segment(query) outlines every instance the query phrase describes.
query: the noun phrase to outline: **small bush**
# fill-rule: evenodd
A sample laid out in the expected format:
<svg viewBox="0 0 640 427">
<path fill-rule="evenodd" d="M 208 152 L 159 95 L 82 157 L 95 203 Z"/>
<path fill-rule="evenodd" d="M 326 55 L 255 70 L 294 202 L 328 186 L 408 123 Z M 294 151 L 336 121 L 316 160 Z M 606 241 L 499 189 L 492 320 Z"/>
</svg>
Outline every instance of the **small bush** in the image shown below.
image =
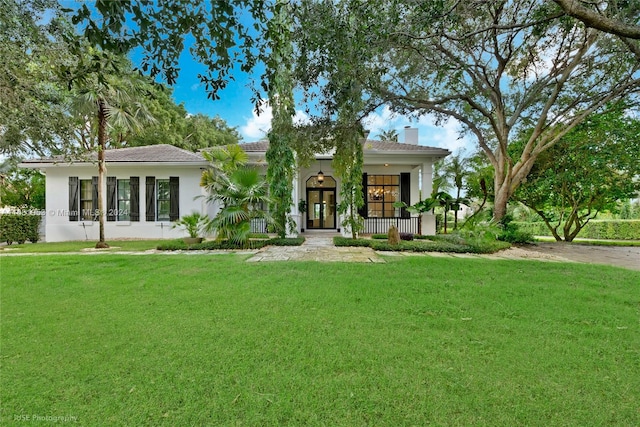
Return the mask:
<svg viewBox="0 0 640 427">
<path fill-rule="evenodd" d="M 399 233 L 399 236 L 400 240 L 409 241 L 415 240 L 414 239 L 414 235 L 411 233 Z"/>
<path fill-rule="evenodd" d="M 449 235 L 429 236 L 431 239 L 423 239 L 412 241 L 401 241 L 396 245 L 392 245 L 387 241 L 379 239 L 353 239 L 341 237 L 334 237 L 334 244 L 337 246 L 349 246 L 370 247 L 375 250 L 380 251 L 398 251 L 431 252 L 468 253 L 493 253 L 507 248 L 511 246 L 508 242 L 497 241 L 495 238 L 477 237 L 465 238 L 456 234 Z"/>
<path fill-rule="evenodd" d="M 41 215 L 29 215 L 5 214 L 0 216 L 0 241 L 3 241 L 10 245 L 14 242 L 21 244 L 26 242 L 27 240 L 35 244 L 39 239 L 39 228 L 41 220 Z"/>
<path fill-rule="evenodd" d="M 170 241 L 157 246 L 158 250 L 172 251 L 181 250 L 230 250 L 253 249 L 259 249 L 268 245 L 281 246 L 299 246 L 306 240 L 302 237 L 296 238 L 276 238 L 265 240 L 250 240 L 248 248 L 243 248 L 227 240 L 213 240 L 207 241 L 197 244 L 187 245 L 181 240 Z"/>
<path fill-rule="evenodd" d="M 268 240 L 267 243 L 268 245 L 281 246 L 299 246 L 303 244 L 306 238 L 302 237 L 297 237 L 295 238 L 273 238 Z"/>
<path fill-rule="evenodd" d="M 334 244 L 335 246 L 342 247 L 354 246 L 355 247 L 366 247 L 370 246 L 370 240 L 366 239 L 355 239 L 338 236 L 333 238 Z M 387 238 L 385 234 L 384 236 L 385 240 Z"/>
</svg>

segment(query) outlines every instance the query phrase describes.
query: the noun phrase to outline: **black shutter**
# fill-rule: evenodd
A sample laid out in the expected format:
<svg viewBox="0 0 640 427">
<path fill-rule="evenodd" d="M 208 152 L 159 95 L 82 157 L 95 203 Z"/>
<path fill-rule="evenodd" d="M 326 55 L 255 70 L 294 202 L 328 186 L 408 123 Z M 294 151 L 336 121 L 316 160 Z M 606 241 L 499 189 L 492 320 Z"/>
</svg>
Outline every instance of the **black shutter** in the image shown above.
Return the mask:
<svg viewBox="0 0 640 427">
<path fill-rule="evenodd" d="M 139 222 L 140 218 L 139 205 L 139 177 L 130 177 L 130 210 L 131 208 L 130 217 L 130 221 L 135 222 Z"/>
<path fill-rule="evenodd" d="M 117 197 L 116 199 L 117 191 L 117 181 L 116 177 L 107 177 L 107 184 L 106 188 L 107 194 L 107 221 L 116 221 L 117 201 Z"/>
<path fill-rule="evenodd" d="M 368 177 L 367 173 L 363 173 L 362 178 L 362 188 L 364 204 L 363 205 L 359 210 L 359 215 L 364 218 L 368 218 L 368 200 L 367 193 Z"/>
<path fill-rule="evenodd" d="M 400 173 L 400 193 L 401 201 L 410 206 L 411 193 L 410 188 L 410 173 Z M 401 208 L 401 218 L 408 218 L 412 215 L 405 208 Z"/>
<path fill-rule="evenodd" d="M 99 220 L 99 215 L 98 208 L 99 206 L 98 201 L 99 197 L 98 186 L 98 177 L 93 175 L 92 180 L 92 205 L 93 213 L 92 217 L 93 221 L 95 221 Z"/>
<path fill-rule="evenodd" d="M 150 222 L 155 221 L 155 177 L 151 177 L 147 176 L 146 179 L 146 221 Z"/>
<path fill-rule="evenodd" d="M 79 177 L 69 177 L 69 214 L 68 212 L 69 221 L 78 221 L 79 213 Z"/>
<path fill-rule="evenodd" d="M 170 177 L 169 185 L 170 191 L 170 212 L 169 217 L 170 221 L 175 221 L 179 219 L 179 177 Z"/>
</svg>

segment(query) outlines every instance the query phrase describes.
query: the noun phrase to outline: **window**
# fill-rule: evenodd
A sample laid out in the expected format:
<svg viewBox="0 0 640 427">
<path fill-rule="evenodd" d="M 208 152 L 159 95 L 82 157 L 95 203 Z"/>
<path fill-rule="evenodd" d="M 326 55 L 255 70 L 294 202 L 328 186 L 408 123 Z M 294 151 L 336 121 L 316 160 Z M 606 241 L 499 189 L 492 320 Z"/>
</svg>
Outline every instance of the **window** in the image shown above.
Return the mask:
<svg viewBox="0 0 640 427">
<path fill-rule="evenodd" d="M 97 213 L 98 203 L 98 177 L 93 177 L 90 179 L 83 179 L 81 180 L 77 177 L 69 176 L 69 208 L 67 213 L 69 221 L 93 221 L 98 219 Z"/>
<path fill-rule="evenodd" d="M 94 206 L 93 193 L 93 185 L 92 180 L 80 180 L 80 220 L 93 220 L 95 215 L 95 211 L 98 206 Z"/>
<path fill-rule="evenodd" d="M 107 177 L 107 221 L 128 221 L 135 222 L 139 221 L 139 177 L 133 177 L 118 179 L 115 177 Z"/>
<path fill-rule="evenodd" d="M 131 194 L 130 179 L 118 179 L 117 182 L 117 221 L 129 221 L 131 217 Z"/>
<path fill-rule="evenodd" d="M 170 207 L 170 198 L 169 179 L 159 179 L 156 181 L 157 185 L 157 200 L 156 202 L 157 210 L 156 221 L 169 221 Z"/>
<path fill-rule="evenodd" d="M 366 195 L 367 199 L 368 213 L 368 217 L 398 217 L 401 209 L 393 207 L 393 203 L 400 201 L 400 176 L 396 175 L 367 175 L 367 190 Z"/>
<path fill-rule="evenodd" d="M 160 221 L 174 221 L 179 219 L 179 177 L 171 177 L 168 179 L 157 179 L 151 176 L 147 176 L 145 181 L 146 197 L 146 204 L 145 217 L 147 222 Z"/>
</svg>

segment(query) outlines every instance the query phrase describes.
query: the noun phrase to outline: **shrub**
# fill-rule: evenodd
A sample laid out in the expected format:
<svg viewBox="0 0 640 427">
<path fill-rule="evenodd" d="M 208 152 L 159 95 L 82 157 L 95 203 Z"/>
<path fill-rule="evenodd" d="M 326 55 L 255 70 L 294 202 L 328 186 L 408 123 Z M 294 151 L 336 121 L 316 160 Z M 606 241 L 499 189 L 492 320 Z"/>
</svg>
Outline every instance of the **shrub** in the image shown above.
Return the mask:
<svg viewBox="0 0 640 427">
<path fill-rule="evenodd" d="M 414 235 L 411 233 L 399 233 L 399 236 L 400 240 L 409 241 L 415 240 L 414 239 Z"/>
<path fill-rule="evenodd" d="M 601 220 L 596 221 L 591 221 L 578 233 L 578 238 L 595 239 L 637 240 L 640 240 L 640 220 Z M 527 232 L 533 235 L 544 236 L 551 236 L 551 233 L 547 226 L 542 222 L 524 223 L 526 222 L 514 222 L 521 231 Z"/>
<path fill-rule="evenodd" d="M 334 244 L 337 246 L 351 246 L 370 247 L 375 250 L 380 251 L 398 251 L 431 252 L 468 253 L 493 253 L 511 247 L 508 242 L 498 241 L 491 237 L 475 237 L 465 238 L 457 234 L 449 234 L 451 235 L 429 236 L 431 239 L 424 239 L 413 241 L 401 241 L 396 245 L 392 245 L 387 241 L 379 239 L 354 239 L 339 237 L 334 237 Z"/>
<path fill-rule="evenodd" d="M 4 241 L 10 246 L 14 241 L 21 244 L 27 241 L 35 243 L 39 240 L 39 228 L 41 220 L 41 215 L 33 215 L 5 214 L 0 217 L 0 241 Z"/>
<path fill-rule="evenodd" d="M 197 244 L 187 245 L 181 240 L 177 240 L 164 243 L 157 246 L 158 250 L 172 251 L 181 250 L 228 250 L 251 249 L 258 249 L 269 245 L 280 246 L 299 246 L 306 240 L 302 237 L 298 237 L 296 238 L 275 238 L 267 240 L 252 240 L 248 242 L 248 248 L 239 246 L 227 240 L 213 240 L 207 241 Z"/>
<path fill-rule="evenodd" d="M 297 237 L 295 238 L 272 238 L 265 242 L 269 245 L 280 246 L 299 246 L 303 244 L 306 238 L 302 237 Z"/>
<path fill-rule="evenodd" d="M 342 247 L 354 246 L 355 247 L 369 247 L 370 240 L 364 239 L 355 239 L 338 236 L 333 238 L 334 244 L 335 246 Z M 384 238 L 387 238 L 386 234 Z"/>
</svg>

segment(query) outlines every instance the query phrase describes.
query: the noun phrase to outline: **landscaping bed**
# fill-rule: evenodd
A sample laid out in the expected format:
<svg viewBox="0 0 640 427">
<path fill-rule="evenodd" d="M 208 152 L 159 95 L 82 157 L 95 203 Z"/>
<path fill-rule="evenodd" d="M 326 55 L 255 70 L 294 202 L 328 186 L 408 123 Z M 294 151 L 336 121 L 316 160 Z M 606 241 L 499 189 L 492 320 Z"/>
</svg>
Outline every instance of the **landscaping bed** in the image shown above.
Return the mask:
<svg viewBox="0 0 640 427">
<path fill-rule="evenodd" d="M 413 240 L 402 240 L 397 244 L 391 244 L 386 240 L 386 235 L 373 235 L 371 239 L 365 238 L 354 239 L 341 237 L 334 237 L 334 242 L 335 246 L 352 246 L 369 247 L 378 251 L 397 251 L 430 252 L 469 253 L 484 254 L 493 253 L 511 247 L 509 243 L 480 237 L 474 238 L 466 238 L 452 234 L 451 235 L 423 236 L 413 235 Z"/>
<path fill-rule="evenodd" d="M 279 238 L 264 238 L 250 239 L 248 243 L 247 247 L 241 247 L 234 243 L 226 240 L 210 240 L 195 244 L 187 244 L 182 240 L 171 240 L 157 245 L 157 250 L 167 251 L 190 250 L 188 251 L 201 250 L 229 250 L 252 249 L 259 249 L 269 245 L 278 246 L 300 246 L 305 241 L 304 237 L 288 238 Z"/>
</svg>

